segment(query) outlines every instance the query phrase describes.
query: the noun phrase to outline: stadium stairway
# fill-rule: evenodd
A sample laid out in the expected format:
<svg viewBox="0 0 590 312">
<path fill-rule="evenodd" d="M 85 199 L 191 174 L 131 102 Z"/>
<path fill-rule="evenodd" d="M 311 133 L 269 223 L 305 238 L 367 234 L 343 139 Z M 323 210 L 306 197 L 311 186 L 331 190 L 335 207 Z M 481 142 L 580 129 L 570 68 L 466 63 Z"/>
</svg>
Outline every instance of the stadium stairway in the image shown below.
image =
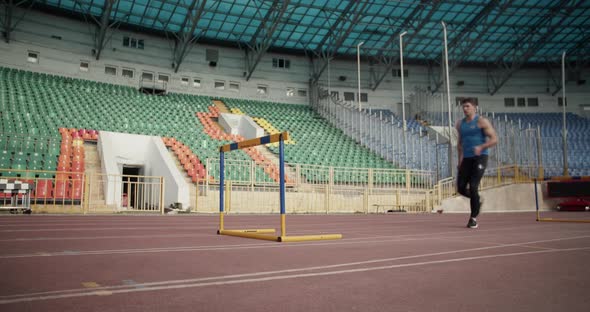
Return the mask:
<svg viewBox="0 0 590 312">
<path fill-rule="evenodd" d="M 98 152 L 97 145 L 93 143 L 89 142 L 84 142 L 85 158 L 85 173 L 87 177 L 100 177 L 102 173 L 102 168 Z M 113 213 L 113 207 L 106 206 L 106 201 L 104 195 L 104 183 L 93 183 L 92 189 L 92 194 L 88 194 L 92 197 L 92 205 L 89 210 L 89 213 Z"/>
<path fill-rule="evenodd" d="M 206 133 L 213 139 L 222 141 L 229 140 L 236 142 L 244 141 L 243 137 L 239 135 L 233 135 L 225 133 L 213 119 L 219 117 L 219 109 L 215 106 L 209 106 L 209 113 L 197 113 L 197 117 L 203 124 Z M 252 147 L 248 148 L 242 149 L 258 166 L 263 168 L 262 170 L 269 176 L 271 180 L 278 183 L 279 179 L 279 171 L 278 166 L 269 159 L 260 153 L 257 149 Z M 212 176 L 218 176 L 214 172 Z M 289 177 L 286 182 L 290 182 Z"/>
<path fill-rule="evenodd" d="M 254 147 L 262 156 L 267 158 L 268 159 L 274 164 L 278 164 L 280 160 L 278 156 L 269 150 L 265 145 L 260 145 L 262 146 L 258 146 Z M 295 169 L 291 166 L 289 164 L 285 163 L 285 174 L 287 177 L 287 181 L 291 183 L 291 178 L 289 177 L 296 177 L 296 173 Z"/>
<path fill-rule="evenodd" d="M 235 113 L 243 113 L 264 124 L 277 130 L 290 132 L 290 138 L 293 144 L 285 144 L 285 162 L 293 164 L 318 165 L 327 167 L 350 168 L 363 168 L 394 169 L 394 165 L 373 152 L 357 143 L 340 130 L 331 125 L 318 115 L 308 105 L 301 105 L 249 100 L 232 99 L 226 98 L 223 102 Z M 309 181 L 326 181 L 330 178 L 327 170 L 322 172 L 303 172 L 301 176 Z M 340 175 L 334 175 L 334 182 L 339 183 L 359 182 L 366 183 L 366 177 L 354 176 L 348 174 Z M 278 147 L 268 146 L 269 150 L 278 155 Z"/>
<path fill-rule="evenodd" d="M 264 157 L 270 160 L 271 163 L 275 164 L 279 164 L 279 157 L 267 148 L 267 146 L 271 146 L 278 147 L 278 143 L 270 143 L 272 144 L 257 146 L 253 148 L 260 153 Z M 243 115 L 245 114 L 238 109 L 229 110 L 225 104 L 222 100 L 213 100 L 214 105 L 219 109 L 219 113 L 227 113 Z M 276 128 L 272 127 L 273 131 L 269 131 L 268 127 L 264 127 L 257 119 L 262 119 L 260 118 L 254 118 L 254 121 L 258 123 L 267 133 L 265 134 L 270 134 L 281 133 Z M 296 175 L 295 170 L 286 164 L 285 169 L 285 173 L 287 177 L 295 177 Z M 285 140 L 285 144 L 294 144 L 294 142 L 290 139 L 286 141 Z M 214 124 L 218 125 L 217 123 Z"/>
<path fill-rule="evenodd" d="M 162 140 L 166 147 L 171 149 L 174 155 L 172 158 L 180 164 L 179 168 L 181 172 L 185 172 L 191 180 L 192 183 L 197 183 L 206 179 L 206 170 L 204 165 L 198 157 L 199 156 L 195 155 L 188 145 L 186 145 L 176 139 L 172 138 L 163 137 Z"/>
<path fill-rule="evenodd" d="M 212 101 L 215 106 L 218 109 L 219 113 L 227 113 L 231 112 L 229 110 L 223 101 L 219 100 L 214 100 Z"/>
<path fill-rule="evenodd" d="M 195 203 L 196 199 L 196 189 L 194 186 L 193 181 L 193 177 L 190 176 L 186 171 L 183 165 L 180 160 L 177 156 L 174 150 L 169 150 L 170 157 L 173 159 L 176 166 L 180 172 L 185 172 L 184 178 L 185 178 L 186 183 L 190 186 L 189 189 L 189 194 L 190 204 Z"/>
</svg>

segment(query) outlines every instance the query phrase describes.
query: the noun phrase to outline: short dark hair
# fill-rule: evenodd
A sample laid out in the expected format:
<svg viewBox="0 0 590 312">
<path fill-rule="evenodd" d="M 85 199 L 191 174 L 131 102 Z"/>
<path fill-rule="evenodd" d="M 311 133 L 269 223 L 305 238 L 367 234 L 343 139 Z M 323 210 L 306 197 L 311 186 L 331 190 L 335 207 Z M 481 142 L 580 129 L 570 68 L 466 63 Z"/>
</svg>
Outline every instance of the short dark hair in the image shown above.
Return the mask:
<svg viewBox="0 0 590 312">
<path fill-rule="evenodd" d="M 469 98 L 463 98 L 460 103 L 462 104 L 460 105 L 466 104 L 464 103 L 469 103 L 475 106 L 478 106 L 478 104 L 476 100 L 472 98 L 468 97 Z"/>
</svg>

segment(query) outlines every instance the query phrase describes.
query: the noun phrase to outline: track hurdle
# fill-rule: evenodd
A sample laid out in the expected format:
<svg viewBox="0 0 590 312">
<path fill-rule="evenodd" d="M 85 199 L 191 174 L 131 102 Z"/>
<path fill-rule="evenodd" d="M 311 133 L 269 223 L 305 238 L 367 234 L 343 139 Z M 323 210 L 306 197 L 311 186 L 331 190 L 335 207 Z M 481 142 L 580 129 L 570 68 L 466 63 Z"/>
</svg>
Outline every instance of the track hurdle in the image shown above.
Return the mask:
<svg viewBox="0 0 590 312">
<path fill-rule="evenodd" d="M 573 183 L 580 183 L 577 187 L 573 187 L 570 185 L 565 185 L 565 188 L 555 191 L 547 191 L 549 197 L 559 198 L 578 197 L 588 197 L 588 184 L 590 184 L 590 176 L 576 177 L 563 176 L 559 177 L 547 177 L 538 182 L 552 183 L 568 182 Z M 536 210 L 536 221 L 541 222 L 555 222 L 578 223 L 590 223 L 590 219 L 573 219 L 551 218 L 543 218 L 540 213 L 538 196 L 537 179 L 534 179 L 534 186 Z"/>
<path fill-rule="evenodd" d="M 219 221 L 219 228 L 217 232 L 220 235 L 225 235 L 249 238 L 273 241 L 282 242 L 288 242 L 341 239 L 342 234 L 329 234 L 290 236 L 286 234 L 285 192 L 285 175 L 284 152 L 284 141 L 289 139 L 288 131 L 280 133 L 252 139 L 241 142 L 233 143 L 224 145 L 219 148 L 220 154 L 220 195 L 219 204 L 220 208 Z M 279 176 L 280 180 L 279 184 L 280 206 L 280 236 L 275 236 L 275 229 L 225 229 L 224 226 L 224 190 L 225 186 L 224 159 L 224 154 L 231 151 L 275 142 L 279 142 Z"/>
</svg>

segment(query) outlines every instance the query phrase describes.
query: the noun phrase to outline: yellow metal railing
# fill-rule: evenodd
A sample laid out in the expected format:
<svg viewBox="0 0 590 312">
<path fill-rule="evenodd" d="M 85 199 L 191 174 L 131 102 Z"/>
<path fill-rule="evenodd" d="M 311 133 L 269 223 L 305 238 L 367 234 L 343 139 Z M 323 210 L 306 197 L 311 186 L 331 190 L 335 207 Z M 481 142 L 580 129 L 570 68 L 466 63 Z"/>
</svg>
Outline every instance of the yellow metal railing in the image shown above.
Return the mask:
<svg viewBox="0 0 590 312">
<path fill-rule="evenodd" d="M 448 178 L 435 182 L 432 172 L 395 169 L 366 169 L 339 168 L 304 165 L 291 166 L 291 174 L 287 186 L 288 213 L 382 213 L 387 211 L 430 212 L 446 199 L 457 195 L 455 178 Z M 162 177 L 94 174 L 87 173 L 19 170 L 1 168 L 0 178 L 12 181 L 26 181 L 32 185 L 30 193 L 30 203 L 33 213 L 107 213 L 130 212 L 163 213 L 165 185 Z M 233 172 L 244 169 L 248 174 L 235 176 L 238 180 L 226 179 L 226 211 L 230 213 L 275 213 L 278 206 L 275 196 L 278 186 L 276 182 L 258 183 L 251 163 L 226 161 Z M 542 171 L 537 167 L 502 166 L 487 169 L 481 183 L 481 190 L 518 183 L 531 183 Z M 193 212 L 215 212 L 218 206 L 218 179 L 205 179 L 196 184 Z M 9 206 L 15 196 L 1 195 L 0 206 Z"/>
<path fill-rule="evenodd" d="M 163 177 L 95 174 L 76 172 L 29 170 L 23 170 L 0 168 L 0 179 L 6 180 L 11 183 L 22 182 L 29 184 L 30 207 L 33 213 L 104 213 L 127 212 L 151 212 L 164 213 L 164 182 Z M 2 194 L 0 198 L 0 207 L 7 206 L 16 199 Z"/>
</svg>

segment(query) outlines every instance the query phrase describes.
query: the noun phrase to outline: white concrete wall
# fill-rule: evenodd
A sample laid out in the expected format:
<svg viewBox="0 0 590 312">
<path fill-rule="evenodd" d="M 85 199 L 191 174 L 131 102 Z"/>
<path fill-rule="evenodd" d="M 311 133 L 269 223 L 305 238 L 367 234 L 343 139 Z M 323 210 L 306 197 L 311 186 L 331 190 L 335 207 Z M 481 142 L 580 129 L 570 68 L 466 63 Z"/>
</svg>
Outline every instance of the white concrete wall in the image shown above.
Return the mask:
<svg viewBox="0 0 590 312">
<path fill-rule="evenodd" d="M 123 172 L 115 160 L 116 155 L 115 150 L 114 143 L 108 132 L 104 132 L 105 135 L 100 135 L 97 142 L 97 148 L 101 164 L 102 173 L 108 177 L 116 177 L 114 178 L 107 178 L 103 179 L 103 188 L 105 191 L 105 198 L 106 204 L 112 205 L 116 205 L 117 207 L 121 207 L 121 197 L 122 187 L 121 180 L 119 177 Z"/>
<path fill-rule="evenodd" d="M 186 209 L 191 206 L 190 199 L 190 186 L 186 181 L 183 174 L 179 171 L 160 137 L 152 136 L 148 145 L 145 157 L 146 161 L 144 172 L 145 176 L 162 176 L 165 184 L 164 201 L 164 205 L 167 207 L 174 203 L 178 202 L 182 204 L 183 209 Z"/>
<path fill-rule="evenodd" d="M 182 203 L 183 208 L 188 207 L 190 203 L 189 196 L 189 186 L 179 171 L 162 141 L 159 137 L 148 136 L 101 131 L 99 136 L 98 143 L 99 154 L 101 158 L 103 173 L 109 176 L 105 181 L 105 199 L 107 204 L 121 207 L 121 199 L 122 185 L 120 176 L 124 165 L 139 166 L 143 167 L 143 175 L 148 176 L 163 176 L 165 188 L 164 195 L 164 205 L 166 206 L 178 202 Z"/>
<path fill-rule="evenodd" d="M 82 21 L 51 15 L 37 11 L 25 11 L 16 8 L 15 16 L 24 16 L 12 33 L 10 44 L 0 40 L 0 66 L 5 66 L 136 87 L 143 71 L 170 76 L 169 90 L 175 92 L 245 99 L 259 99 L 286 103 L 309 104 L 309 98 L 297 96 L 297 90 L 306 90 L 309 96 L 310 60 L 306 56 L 285 55 L 270 53 L 264 55 L 250 79 L 246 81 L 244 75 L 245 67 L 245 52 L 239 49 L 198 44 L 192 45 L 177 74 L 172 69 L 173 42 L 165 38 L 117 29 L 109 29 L 106 35 L 107 41 L 98 61 L 92 53 L 96 26 Z M 560 112 L 556 99 L 562 94 L 550 95 L 556 88 L 546 69 L 527 69 L 516 72 L 494 96 L 488 94 L 487 72 L 485 68 L 461 67 L 451 73 L 451 98 L 458 96 L 477 96 L 484 111 L 508 112 Z M 361 92 L 368 94 L 369 103 L 363 105 L 367 107 L 397 110 L 401 101 L 400 78 L 389 73 L 374 92 L 369 87 L 370 66 L 364 59 L 361 64 Z M 357 93 L 356 61 L 336 59 L 330 63 L 330 71 L 325 70 L 319 81 L 322 85 L 338 92 L 341 100 L 345 91 Z M 590 104 L 590 82 L 580 86 L 574 82 L 567 82 L 568 100 L 568 111 L 582 114 L 581 104 Z M 405 79 L 407 96 L 417 87 L 425 89 L 429 86 L 428 68 L 424 66 L 406 65 L 410 75 Z M 504 97 L 538 97 L 539 107 L 522 107 L 504 108 Z M 145 47 L 141 50 L 122 46 L 124 35 L 145 40 Z M 219 59 L 216 67 L 210 67 L 205 58 L 207 48 L 219 50 Z M 273 56 L 289 59 L 291 63 L 290 69 L 279 69 L 271 67 Z M 38 52 L 41 56 L 38 64 L 27 63 L 27 54 L 29 50 Z M 105 65 L 117 66 L 117 76 L 107 76 L 104 72 Z M 132 80 L 121 76 L 122 68 L 133 69 L 136 75 Z M 90 62 L 90 72 L 81 72 L 78 67 L 81 60 Z M 268 95 L 259 95 L 256 91 L 258 85 L 267 86 Z M 225 81 L 225 90 L 219 90 L 214 87 L 215 81 Z M 201 80 L 201 88 L 193 87 L 191 81 L 196 78 Z M 287 88 L 295 89 L 295 96 L 289 97 L 285 94 Z M 590 81 L 590 74 L 586 69 L 580 78 Z M 229 90 L 229 83 L 239 84 L 239 90 Z M 189 85 L 181 84 L 182 77 L 190 78 Z M 463 86 L 456 86 L 459 80 L 466 82 Z M 560 71 L 557 66 L 553 71 L 558 76 Z M 339 76 L 346 76 L 346 81 L 339 81 Z M 51 35 L 60 36 L 61 40 L 53 39 Z"/>
<path fill-rule="evenodd" d="M 239 134 L 239 127 L 240 123 L 241 115 L 225 113 L 220 113 L 218 122 L 225 132 L 228 133 L 235 135 Z"/>
<path fill-rule="evenodd" d="M 480 194 L 484 201 L 481 211 L 482 213 L 493 212 L 511 212 L 536 211 L 534 184 L 515 184 L 481 191 Z M 470 212 L 470 206 L 468 198 L 460 196 L 444 200 L 440 208 L 446 213 L 450 213 L 457 212 L 466 213 Z M 558 200 L 548 198 L 542 191 L 542 187 L 538 187 L 539 210 L 544 211 L 554 210 Z"/>
<path fill-rule="evenodd" d="M 237 134 L 242 135 L 245 139 L 249 139 L 264 136 L 264 129 L 257 125 L 251 117 L 245 115 L 241 115 L 225 113 L 220 113 L 219 123 L 226 133 Z"/>
<path fill-rule="evenodd" d="M 250 139 L 259 137 L 264 136 L 264 129 L 262 128 L 249 116 L 243 115 L 240 121 L 240 131 L 242 136 L 247 139 Z"/>
</svg>

